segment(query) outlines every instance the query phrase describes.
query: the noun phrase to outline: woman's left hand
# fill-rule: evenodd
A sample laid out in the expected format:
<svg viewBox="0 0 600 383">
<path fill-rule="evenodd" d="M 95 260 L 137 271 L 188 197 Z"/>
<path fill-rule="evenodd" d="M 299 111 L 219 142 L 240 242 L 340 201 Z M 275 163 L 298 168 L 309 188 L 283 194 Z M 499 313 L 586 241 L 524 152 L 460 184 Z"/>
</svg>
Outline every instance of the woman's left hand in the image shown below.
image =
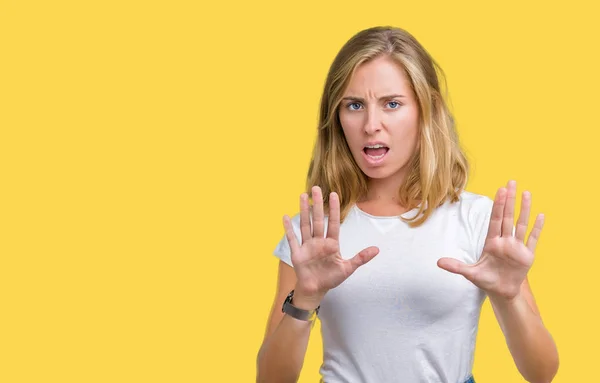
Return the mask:
<svg viewBox="0 0 600 383">
<path fill-rule="evenodd" d="M 461 275 L 483 290 L 491 297 L 497 297 L 510 300 L 518 295 L 522 284 L 534 260 L 534 251 L 544 223 L 544 214 L 538 214 L 533 228 L 525 245 L 525 239 L 530 215 L 531 201 L 531 196 L 529 192 L 523 192 L 520 213 L 516 227 L 513 235 L 514 214 L 516 195 L 516 181 L 509 181 L 507 188 L 500 188 L 496 194 L 493 206 L 487 236 L 479 262 L 470 265 L 452 258 L 441 258 L 437 263 L 439 267 L 453 273 Z"/>
</svg>

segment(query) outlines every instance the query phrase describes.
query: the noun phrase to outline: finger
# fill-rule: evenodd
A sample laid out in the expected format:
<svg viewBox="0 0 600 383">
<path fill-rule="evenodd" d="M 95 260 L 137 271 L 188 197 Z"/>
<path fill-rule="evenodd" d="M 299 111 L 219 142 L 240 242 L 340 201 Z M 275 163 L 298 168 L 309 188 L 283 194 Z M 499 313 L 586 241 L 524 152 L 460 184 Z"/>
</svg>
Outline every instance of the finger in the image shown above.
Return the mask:
<svg viewBox="0 0 600 383">
<path fill-rule="evenodd" d="M 450 272 L 456 274 L 462 275 L 468 279 L 470 279 L 472 267 L 469 265 L 463 262 L 453 258 L 444 257 L 439 259 L 437 263 L 438 267 Z"/>
<path fill-rule="evenodd" d="M 303 193 L 300 197 L 300 225 L 301 231 L 302 243 L 306 242 L 308 239 L 312 238 L 311 225 L 310 218 L 308 197 L 307 193 Z"/>
<path fill-rule="evenodd" d="M 329 199 L 329 212 L 327 238 L 339 239 L 340 217 L 340 208 L 339 197 L 336 192 L 331 192 Z"/>
<path fill-rule="evenodd" d="M 506 199 L 506 188 L 500 188 L 497 192 L 495 197 L 490 219 L 487 235 L 487 239 L 489 239 L 501 236 L 501 231 L 503 216 L 504 207 Z"/>
<path fill-rule="evenodd" d="M 531 203 L 531 195 L 528 191 L 524 191 L 522 195 L 522 200 L 521 205 L 520 212 L 516 228 L 516 237 L 520 242 L 524 242 L 529 220 L 530 215 Z"/>
<path fill-rule="evenodd" d="M 293 227 L 290 220 L 289 216 L 285 215 L 284 214 L 283 221 L 283 222 L 285 230 L 285 234 L 291 250 L 292 254 L 296 254 L 299 252 L 300 248 L 297 238 L 293 230 Z"/>
<path fill-rule="evenodd" d="M 379 252 L 379 248 L 374 246 L 366 248 L 361 251 L 348 261 L 350 263 L 352 271 L 353 272 L 359 267 L 365 264 L 374 258 Z"/>
<path fill-rule="evenodd" d="M 324 238 L 324 217 L 323 198 L 321 188 L 317 186 L 312 187 L 313 207 L 313 237 L 318 238 Z"/>
<path fill-rule="evenodd" d="M 514 209 L 516 198 L 516 181 L 511 181 L 508 182 L 507 188 L 508 190 L 507 192 L 506 203 L 504 208 L 502 226 L 502 237 L 508 237 L 513 235 L 514 219 Z"/>
<path fill-rule="evenodd" d="M 532 253 L 535 253 L 535 249 L 540 236 L 544 223 L 546 217 L 542 214 L 538 214 L 533 228 L 528 238 L 526 246 L 529 248 Z"/>
</svg>

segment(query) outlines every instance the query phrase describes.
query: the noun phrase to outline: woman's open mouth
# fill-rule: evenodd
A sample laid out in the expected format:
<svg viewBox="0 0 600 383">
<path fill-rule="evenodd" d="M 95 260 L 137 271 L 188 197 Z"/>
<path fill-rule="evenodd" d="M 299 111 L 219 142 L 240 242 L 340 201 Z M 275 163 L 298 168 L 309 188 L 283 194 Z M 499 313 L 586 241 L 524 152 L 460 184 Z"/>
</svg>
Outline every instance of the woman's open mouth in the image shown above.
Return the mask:
<svg viewBox="0 0 600 383">
<path fill-rule="evenodd" d="M 373 145 L 368 145 L 363 148 L 363 153 L 368 162 L 374 164 L 380 163 L 387 154 L 389 152 L 389 148 L 384 145 L 380 144 Z"/>
</svg>

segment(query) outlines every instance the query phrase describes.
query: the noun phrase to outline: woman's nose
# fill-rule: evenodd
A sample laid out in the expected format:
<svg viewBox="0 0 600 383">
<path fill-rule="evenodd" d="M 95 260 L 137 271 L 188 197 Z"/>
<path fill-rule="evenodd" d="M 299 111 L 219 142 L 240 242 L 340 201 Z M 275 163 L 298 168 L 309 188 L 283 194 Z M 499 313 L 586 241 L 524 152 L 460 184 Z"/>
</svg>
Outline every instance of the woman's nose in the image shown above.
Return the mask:
<svg viewBox="0 0 600 383">
<path fill-rule="evenodd" d="M 365 123 L 364 128 L 365 133 L 371 135 L 382 129 L 382 124 L 381 117 L 377 110 L 371 109 L 366 114 L 366 119 Z"/>
</svg>

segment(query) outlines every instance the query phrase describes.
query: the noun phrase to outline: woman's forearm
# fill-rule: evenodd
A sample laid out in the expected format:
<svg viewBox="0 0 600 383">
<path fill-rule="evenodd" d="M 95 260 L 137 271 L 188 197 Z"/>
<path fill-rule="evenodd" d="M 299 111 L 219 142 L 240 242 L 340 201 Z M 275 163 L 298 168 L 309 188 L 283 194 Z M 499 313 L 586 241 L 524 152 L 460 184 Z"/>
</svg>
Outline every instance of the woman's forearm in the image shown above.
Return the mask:
<svg viewBox="0 0 600 383">
<path fill-rule="evenodd" d="M 537 383 L 548 383 L 552 381 L 558 369 L 559 360 L 556 346 L 549 332 L 544 325 L 539 315 L 532 308 L 522 294 L 518 294 L 517 296 L 509 300 L 499 297 L 489 297 L 496 317 L 503 332 L 511 354 L 520 373 L 528 382 Z"/>
<path fill-rule="evenodd" d="M 266 338 L 258 354 L 257 367 L 257 382 L 261 383 L 278 382 L 297 382 L 303 365 L 312 326 L 312 322 L 299 320 L 285 314 L 279 323 L 273 333 Z M 311 304 L 305 303 L 295 298 L 295 305 L 301 308 L 312 309 Z"/>
</svg>

